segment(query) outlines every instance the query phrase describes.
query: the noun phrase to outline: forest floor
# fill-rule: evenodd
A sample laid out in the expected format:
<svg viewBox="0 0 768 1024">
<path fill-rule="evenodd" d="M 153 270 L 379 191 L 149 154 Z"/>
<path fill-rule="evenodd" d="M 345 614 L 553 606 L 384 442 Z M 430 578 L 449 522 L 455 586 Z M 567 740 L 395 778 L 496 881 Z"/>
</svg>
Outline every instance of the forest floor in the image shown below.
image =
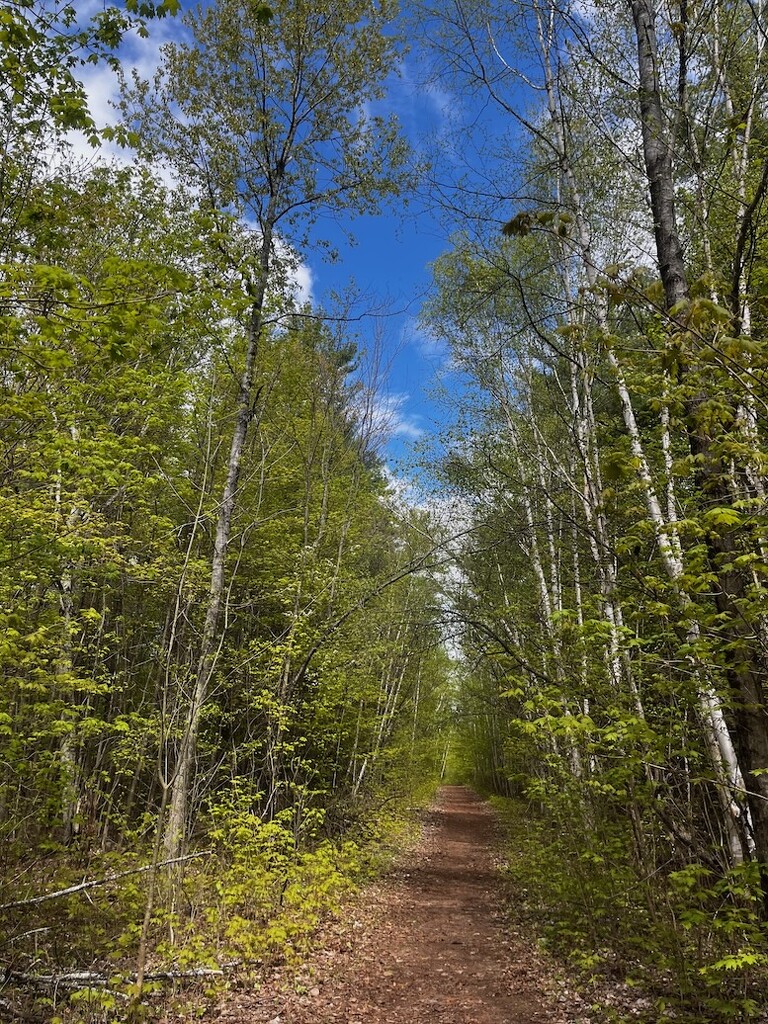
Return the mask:
<svg viewBox="0 0 768 1024">
<path fill-rule="evenodd" d="M 276 969 L 257 992 L 233 992 L 220 1007 L 218 1020 L 227 1024 L 589 1024 L 587 1007 L 563 980 L 559 980 L 552 964 L 529 939 L 515 933 L 506 921 L 504 885 L 497 870 L 498 831 L 490 807 L 467 788 L 446 786 L 427 816 L 420 840 L 377 884 L 367 887 L 340 918 L 326 927 L 310 957 L 296 969 Z"/>
</svg>

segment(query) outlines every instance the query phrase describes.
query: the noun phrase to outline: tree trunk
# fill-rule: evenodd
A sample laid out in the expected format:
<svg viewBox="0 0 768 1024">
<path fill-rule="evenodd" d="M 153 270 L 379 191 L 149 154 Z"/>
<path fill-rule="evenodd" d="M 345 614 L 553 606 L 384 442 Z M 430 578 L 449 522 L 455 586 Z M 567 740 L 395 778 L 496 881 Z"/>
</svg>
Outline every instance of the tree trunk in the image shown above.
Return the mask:
<svg viewBox="0 0 768 1024">
<path fill-rule="evenodd" d="M 716 600 L 718 611 L 726 617 L 730 641 L 738 641 L 732 662 L 727 670 L 729 681 L 738 697 L 733 714 L 739 751 L 748 778 L 747 801 L 751 816 L 756 859 L 764 865 L 768 862 L 768 778 L 751 773 L 768 767 L 768 722 L 763 685 L 765 667 L 738 609 L 747 597 L 749 584 L 742 571 L 725 568 L 738 552 L 732 535 L 713 534 L 710 539 L 710 560 L 721 581 Z M 631 7 L 636 31 L 644 155 L 651 200 L 658 259 L 667 309 L 674 319 L 677 305 L 689 297 L 686 269 L 676 220 L 671 146 L 665 129 L 657 63 L 658 55 L 652 0 L 632 0 Z M 690 450 L 697 462 L 696 481 L 701 495 L 717 504 L 730 504 L 732 499 L 728 482 L 729 472 L 715 451 L 699 412 L 706 396 L 697 395 L 688 401 L 685 412 Z M 768 913 L 768 868 L 762 866 L 761 874 L 765 906 Z M 717 729 L 718 739 L 722 738 L 722 729 Z"/>
<path fill-rule="evenodd" d="M 665 127 L 658 74 L 655 23 L 655 13 L 652 0 L 633 0 L 631 7 L 636 33 L 638 52 L 639 91 L 644 156 L 651 201 L 657 254 L 665 295 L 666 308 L 671 311 L 679 302 L 688 299 L 688 283 L 685 263 L 676 220 L 671 144 Z"/>
<path fill-rule="evenodd" d="M 184 839 L 187 822 L 189 797 L 192 788 L 201 715 L 207 699 L 220 645 L 218 635 L 226 588 L 226 561 L 236 504 L 241 462 L 253 413 L 255 367 L 263 326 L 263 311 L 271 261 L 272 233 L 271 229 L 265 231 L 261 246 L 259 277 L 253 289 L 244 368 L 240 383 L 235 423 L 217 524 L 211 567 L 211 582 L 197 665 L 196 679 L 181 744 L 171 791 L 165 835 L 165 848 L 168 858 L 178 857 Z"/>
</svg>

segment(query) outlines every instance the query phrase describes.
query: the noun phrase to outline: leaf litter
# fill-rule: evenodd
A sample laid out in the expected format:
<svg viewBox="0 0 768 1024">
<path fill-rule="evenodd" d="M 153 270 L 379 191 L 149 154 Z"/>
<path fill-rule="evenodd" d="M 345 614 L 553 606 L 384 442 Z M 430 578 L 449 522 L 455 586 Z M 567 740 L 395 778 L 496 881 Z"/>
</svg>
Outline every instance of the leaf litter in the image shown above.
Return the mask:
<svg viewBox="0 0 768 1024">
<path fill-rule="evenodd" d="M 503 886 L 495 865 L 496 823 L 491 808 L 469 789 L 447 785 L 426 816 L 419 842 L 402 856 L 391 872 L 362 891 L 341 916 L 322 929 L 313 952 L 298 968 L 283 967 L 272 972 L 257 991 L 233 992 L 219 1008 L 218 1020 L 225 1024 L 590 1024 L 587 1004 L 558 976 L 554 963 L 526 938 L 510 931 L 505 922 Z"/>
</svg>

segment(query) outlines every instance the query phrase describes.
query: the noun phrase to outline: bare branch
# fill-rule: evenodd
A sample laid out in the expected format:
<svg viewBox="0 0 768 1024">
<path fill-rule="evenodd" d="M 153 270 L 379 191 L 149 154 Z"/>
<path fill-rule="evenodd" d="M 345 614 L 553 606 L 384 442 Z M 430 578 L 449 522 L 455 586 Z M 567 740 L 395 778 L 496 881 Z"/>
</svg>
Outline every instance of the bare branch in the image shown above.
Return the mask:
<svg viewBox="0 0 768 1024">
<path fill-rule="evenodd" d="M 22 900 L 14 901 L 0 906 L 1 911 L 36 905 L 55 899 L 64 897 L 114 882 L 126 877 L 150 871 L 154 865 L 146 865 L 141 867 L 111 874 L 102 879 L 85 881 L 74 886 Z M 155 866 L 168 866 L 210 855 L 213 851 L 211 849 L 166 860 Z"/>
</svg>

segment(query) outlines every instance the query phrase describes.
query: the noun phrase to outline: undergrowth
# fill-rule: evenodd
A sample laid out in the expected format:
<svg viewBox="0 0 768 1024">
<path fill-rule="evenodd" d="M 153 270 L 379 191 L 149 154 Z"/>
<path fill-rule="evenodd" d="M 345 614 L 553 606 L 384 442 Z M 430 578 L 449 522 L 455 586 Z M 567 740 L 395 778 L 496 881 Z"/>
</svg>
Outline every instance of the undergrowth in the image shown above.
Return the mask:
<svg viewBox="0 0 768 1024">
<path fill-rule="evenodd" d="M 47 902 L 17 908 L 1 914 L 5 937 L 0 943 L 7 978 L 0 988 L 0 1019 L 6 1020 L 13 1007 L 21 1018 L 56 1024 L 113 1024 L 120 1021 L 193 1020 L 234 981 L 254 983 L 268 966 L 300 964 L 322 920 L 338 912 L 354 889 L 386 868 L 396 850 L 409 841 L 416 827 L 416 809 L 431 796 L 432 786 L 398 799 L 373 799 L 347 810 L 347 828 L 342 835 L 328 836 L 323 808 L 303 812 L 299 821 L 290 807 L 267 822 L 256 813 L 252 796 L 243 785 L 211 809 L 205 839 L 212 852 L 160 872 L 150 928 L 147 979 L 139 1003 L 135 999 L 136 956 L 147 897 L 147 872 L 124 873 L 147 864 L 139 851 L 88 855 L 87 874 L 91 879 L 122 875 L 109 883 Z M 47 860 L 18 866 L 22 893 L 57 891 L 82 881 L 84 872 L 72 850 L 52 850 Z M 80 983 L 66 976 L 88 974 Z"/>
<path fill-rule="evenodd" d="M 768 1019 L 768 932 L 758 913 L 762 897 L 756 864 L 743 865 L 721 877 L 697 863 L 674 870 L 667 864 L 645 877 L 632 861 L 630 828 L 624 820 L 582 823 L 538 814 L 530 803 L 492 796 L 506 838 L 505 856 L 512 914 L 535 930 L 547 948 L 563 959 L 595 1001 L 595 1011 L 607 1022 L 646 1021 L 650 1024 L 707 1024 Z"/>
</svg>

